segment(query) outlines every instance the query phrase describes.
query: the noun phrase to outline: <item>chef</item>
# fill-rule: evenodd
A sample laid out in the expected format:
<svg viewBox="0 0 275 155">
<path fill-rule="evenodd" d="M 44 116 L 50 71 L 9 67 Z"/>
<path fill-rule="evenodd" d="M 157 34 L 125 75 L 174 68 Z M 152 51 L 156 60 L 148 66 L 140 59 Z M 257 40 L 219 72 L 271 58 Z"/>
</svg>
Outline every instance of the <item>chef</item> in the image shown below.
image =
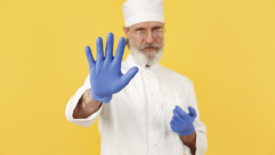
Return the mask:
<svg viewBox="0 0 275 155">
<path fill-rule="evenodd" d="M 85 51 L 89 66 L 89 73 L 84 83 L 70 99 L 67 105 L 65 114 L 67 119 L 72 123 L 86 127 L 92 125 L 97 117 L 101 139 L 101 155 L 180 155 L 184 154 L 189 155 L 204 155 L 207 147 L 206 126 L 201 122 L 194 87 L 192 82 L 189 78 L 159 64 L 163 54 L 164 40 L 164 19 L 163 4 L 162 0 L 128 0 L 122 5 L 123 10 L 125 25 L 123 29 L 127 38 L 121 37 L 114 55 L 113 53 L 114 35 L 110 32 L 107 37 L 106 49 L 103 46 L 103 41 L 101 37 L 97 37 L 96 46 L 97 59 L 95 60 L 92 54 L 90 47 L 86 46 Z M 122 62 L 124 50 L 126 43 L 129 48 L 130 52 L 125 61 Z"/>
</svg>

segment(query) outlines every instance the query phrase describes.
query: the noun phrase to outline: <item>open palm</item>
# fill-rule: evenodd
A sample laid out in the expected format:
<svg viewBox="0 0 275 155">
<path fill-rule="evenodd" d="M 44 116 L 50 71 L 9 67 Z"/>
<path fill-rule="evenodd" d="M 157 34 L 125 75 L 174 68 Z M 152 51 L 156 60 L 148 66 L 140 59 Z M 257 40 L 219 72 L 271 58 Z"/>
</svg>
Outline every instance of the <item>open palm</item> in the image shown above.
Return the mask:
<svg viewBox="0 0 275 155">
<path fill-rule="evenodd" d="M 89 46 L 86 46 L 85 51 L 86 55 L 89 65 L 90 80 L 91 88 L 91 94 L 93 99 L 105 103 L 109 103 L 112 98 L 113 94 L 118 92 L 124 88 L 131 80 L 135 76 L 139 69 L 136 67 L 131 68 L 125 75 L 122 74 L 121 69 L 121 64 L 124 52 L 125 44 L 125 38 L 121 37 L 118 44 L 116 52 L 115 57 L 113 57 L 113 49 L 114 37 L 112 33 L 108 33 L 107 40 L 105 52 L 105 57 L 104 59 L 103 46 L 103 42 L 101 37 L 98 37 L 96 41 L 97 51 L 97 60 L 95 61 L 92 54 Z"/>
</svg>

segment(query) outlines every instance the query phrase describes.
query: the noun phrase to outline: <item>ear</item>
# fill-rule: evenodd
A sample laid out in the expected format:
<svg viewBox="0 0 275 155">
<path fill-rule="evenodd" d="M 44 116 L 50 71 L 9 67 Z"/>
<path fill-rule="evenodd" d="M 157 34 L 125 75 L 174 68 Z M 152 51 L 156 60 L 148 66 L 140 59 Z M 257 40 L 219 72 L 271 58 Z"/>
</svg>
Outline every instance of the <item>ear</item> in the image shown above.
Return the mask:
<svg viewBox="0 0 275 155">
<path fill-rule="evenodd" d="M 123 29 L 126 37 L 129 38 L 129 36 L 128 35 L 130 34 L 128 34 L 129 30 L 130 29 L 124 26 Z"/>
<path fill-rule="evenodd" d="M 124 32 L 126 37 L 126 44 L 128 48 L 129 49 L 130 49 L 129 40 L 129 28 L 128 28 L 124 26 L 123 29 Z"/>
</svg>

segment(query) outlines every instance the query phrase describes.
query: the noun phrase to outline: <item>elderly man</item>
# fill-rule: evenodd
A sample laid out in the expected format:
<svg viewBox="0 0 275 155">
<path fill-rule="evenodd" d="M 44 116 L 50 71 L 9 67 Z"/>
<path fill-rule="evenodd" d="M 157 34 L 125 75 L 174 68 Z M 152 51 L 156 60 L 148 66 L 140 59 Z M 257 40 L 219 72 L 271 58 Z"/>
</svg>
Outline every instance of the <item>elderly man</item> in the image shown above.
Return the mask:
<svg viewBox="0 0 275 155">
<path fill-rule="evenodd" d="M 87 58 L 89 65 L 89 73 L 82 87 L 72 96 L 67 105 L 66 110 L 66 117 L 71 122 L 86 127 L 90 126 L 99 117 L 99 129 L 101 136 L 101 155 L 183 155 L 181 154 L 204 155 L 207 147 L 206 130 L 205 125 L 200 121 L 198 108 L 194 89 L 192 81 L 185 76 L 163 67 L 158 63 L 162 56 L 164 43 L 164 27 L 163 4 L 161 0 L 129 0 L 123 4 L 123 10 L 125 22 L 124 32 L 127 37 L 127 42 L 124 38 L 120 38 L 115 55 L 113 57 L 113 33 L 108 34 L 106 48 L 104 58 L 103 46 L 103 42 L 100 36 L 97 40 L 97 60 L 95 61 L 88 46 L 85 49 Z M 126 42 L 131 51 L 126 60 L 122 62 L 123 53 Z"/>
</svg>

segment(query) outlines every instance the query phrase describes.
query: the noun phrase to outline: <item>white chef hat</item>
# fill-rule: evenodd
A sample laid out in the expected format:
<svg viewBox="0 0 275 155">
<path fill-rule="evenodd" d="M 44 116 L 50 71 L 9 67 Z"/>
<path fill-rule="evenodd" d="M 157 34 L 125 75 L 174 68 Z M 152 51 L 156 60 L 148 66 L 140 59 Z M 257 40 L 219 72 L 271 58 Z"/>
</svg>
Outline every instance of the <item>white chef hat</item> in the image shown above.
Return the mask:
<svg viewBox="0 0 275 155">
<path fill-rule="evenodd" d="M 161 0 L 127 0 L 123 5 L 122 7 L 124 16 L 125 26 L 126 27 L 128 27 L 137 23 L 144 22 L 152 21 L 156 21 L 164 23 L 163 3 L 163 1 Z"/>
</svg>

